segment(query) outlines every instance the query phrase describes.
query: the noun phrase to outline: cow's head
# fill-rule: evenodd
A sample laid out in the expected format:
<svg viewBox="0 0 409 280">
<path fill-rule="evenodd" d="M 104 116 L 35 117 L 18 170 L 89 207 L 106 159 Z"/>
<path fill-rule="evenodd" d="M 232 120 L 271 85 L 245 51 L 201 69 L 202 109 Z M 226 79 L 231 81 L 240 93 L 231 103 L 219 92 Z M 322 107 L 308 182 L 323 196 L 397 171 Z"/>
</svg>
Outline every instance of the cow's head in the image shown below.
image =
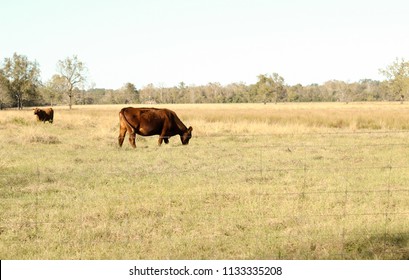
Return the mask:
<svg viewBox="0 0 409 280">
<path fill-rule="evenodd" d="M 34 111 L 34 115 L 38 115 L 38 114 L 40 111 L 40 109 L 36 108 L 34 108 L 33 111 Z"/>
<path fill-rule="evenodd" d="M 181 141 L 183 145 L 187 145 L 188 144 L 190 139 L 192 136 L 191 131 L 192 133 L 193 128 L 191 126 L 179 137 L 181 137 Z"/>
</svg>

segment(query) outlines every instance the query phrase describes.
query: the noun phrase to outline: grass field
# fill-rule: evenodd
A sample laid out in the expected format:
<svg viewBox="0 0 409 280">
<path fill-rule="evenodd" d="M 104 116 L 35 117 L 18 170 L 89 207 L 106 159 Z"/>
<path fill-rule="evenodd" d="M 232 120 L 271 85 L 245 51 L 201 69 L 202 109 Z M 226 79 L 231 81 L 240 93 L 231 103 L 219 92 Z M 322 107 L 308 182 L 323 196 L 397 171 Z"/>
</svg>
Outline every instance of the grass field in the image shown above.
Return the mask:
<svg viewBox="0 0 409 280">
<path fill-rule="evenodd" d="M 123 106 L 75 106 L 73 110 L 55 106 L 54 123 L 37 123 L 31 109 L 0 111 L 0 259 L 409 259 L 409 104 L 381 103 L 227 104 L 181 105 L 156 105 L 173 109 L 187 126 L 193 126 L 193 137 L 188 146 L 182 146 L 179 137 L 172 137 L 168 145 L 157 146 L 157 136 L 137 138 L 137 149 L 132 149 L 126 139 L 121 149 L 117 147 L 119 126 L 118 112 Z"/>
</svg>

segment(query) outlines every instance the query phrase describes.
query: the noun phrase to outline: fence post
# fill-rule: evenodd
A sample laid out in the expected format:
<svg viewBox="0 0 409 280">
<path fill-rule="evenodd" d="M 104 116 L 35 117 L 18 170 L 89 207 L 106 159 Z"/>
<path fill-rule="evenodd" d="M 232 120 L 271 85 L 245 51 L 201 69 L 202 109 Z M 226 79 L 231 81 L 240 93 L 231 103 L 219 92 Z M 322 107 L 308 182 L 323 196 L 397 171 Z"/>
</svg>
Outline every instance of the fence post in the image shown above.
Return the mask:
<svg viewBox="0 0 409 280">
<path fill-rule="evenodd" d="M 263 146 L 261 146 L 260 149 L 260 179 L 263 180 Z"/>
<path fill-rule="evenodd" d="M 387 193 L 387 198 L 385 210 L 384 216 L 385 215 L 384 235 L 383 246 L 383 250 L 384 258 L 387 258 L 387 256 L 385 256 L 385 254 L 387 246 L 388 233 L 389 219 L 389 215 L 388 215 L 390 204 L 391 186 L 391 182 L 392 166 L 391 159 L 390 157 L 389 165 L 387 166 L 389 174 L 388 174 Z"/>
<path fill-rule="evenodd" d="M 36 168 L 36 173 L 37 181 L 35 195 L 35 217 L 35 233 L 37 241 L 39 238 L 39 225 L 38 227 L 39 221 L 38 222 L 39 216 L 39 194 L 39 186 L 41 182 L 41 179 L 39 165 L 37 161 Z"/>
</svg>

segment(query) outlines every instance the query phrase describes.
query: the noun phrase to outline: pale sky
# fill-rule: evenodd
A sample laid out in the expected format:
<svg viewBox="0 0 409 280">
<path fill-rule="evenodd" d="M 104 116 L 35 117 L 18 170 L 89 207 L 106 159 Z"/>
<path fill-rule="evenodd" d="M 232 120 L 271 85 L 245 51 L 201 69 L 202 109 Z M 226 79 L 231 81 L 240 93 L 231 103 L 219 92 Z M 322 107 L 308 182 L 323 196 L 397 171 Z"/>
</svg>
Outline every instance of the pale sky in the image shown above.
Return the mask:
<svg viewBox="0 0 409 280">
<path fill-rule="evenodd" d="M 117 89 L 129 82 L 134 83 L 138 89 L 152 82 L 155 86 L 173 86 L 183 82 L 188 85 L 204 85 L 210 82 L 218 82 L 224 85 L 233 82 L 255 83 L 259 74 L 270 74 L 275 72 L 281 75 L 289 85 L 319 83 L 334 79 L 352 82 L 366 78 L 384 80 L 378 70 L 390 64 L 397 58 L 409 59 L 409 0 L 305 0 L 143 0 L 31 0 L 0 0 L 0 62 L 15 52 L 39 63 L 43 82 L 47 81 L 55 74 L 57 61 L 76 55 L 89 68 L 89 79 L 96 87 Z"/>
</svg>

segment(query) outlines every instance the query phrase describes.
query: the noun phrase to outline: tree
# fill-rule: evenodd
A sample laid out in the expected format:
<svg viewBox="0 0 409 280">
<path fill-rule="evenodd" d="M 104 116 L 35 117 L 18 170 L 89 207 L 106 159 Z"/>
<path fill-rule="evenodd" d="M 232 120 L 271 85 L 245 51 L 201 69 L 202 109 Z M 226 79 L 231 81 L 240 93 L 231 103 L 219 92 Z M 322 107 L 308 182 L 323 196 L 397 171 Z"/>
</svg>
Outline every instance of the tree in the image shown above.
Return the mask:
<svg viewBox="0 0 409 280">
<path fill-rule="evenodd" d="M 4 62 L 4 66 L 1 70 L 2 74 L 7 80 L 6 84 L 10 95 L 16 99 L 16 104 L 19 110 L 23 108 L 23 101 L 31 101 L 37 98 L 38 91 L 37 90 L 40 83 L 40 72 L 39 67 L 37 62 L 32 62 L 28 60 L 26 56 L 20 55 L 14 53 L 12 58 L 5 58 Z"/>
<path fill-rule="evenodd" d="M 187 85 L 182 81 L 181 81 L 178 86 L 178 92 L 176 98 L 176 102 L 173 103 L 186 103 L 186 102 L 185 98 L 189 89 Z"/>
<path fill-rule="evenodd" d="M 361 101 L 370 101 L 381 100 L 381 91 L 380 84 L 382 84 L 378 81 L 373 80 L 369 79 L 361 79 L 360 81 L 356 83 L 350 84 L 351 90 L 354 94 L 355 99 L 354 101 L 358 100 Z"/>
<path fill-rule="evenodd" d="M 123 91 L 125 99 L 125 103 L 138 103 L 140 102 L 139 97 L 139 91 L 138 91 L 133 83 L 128 82 L 128 83 L 125 84 L 122 91 Z"/>
<path fill-rule="evenodd" d="M 140 93 L 140 102 L 143 103 L 147 103 L 152 104 L 157 103 L 156 98 L 155 100 L 156 94 L 156 89 L 152 83 L 151 83 L 142 88 L 142 89 Z"/>
<path fill-rule="evenodd" d="M 402 59 L 397 58 L 392 64 L 388 66 L 384 69 L 379 69 L 380 73 L 386 77 L 388 81 L 388 86 L 390 90 L 392 96 L 391 97 L 395 100 L 403 100 L 404 96 L 408 94 L 409 88 L 409 62 Z"/>
<path fill-rule="evenodd" d="M 256 93 L 258 97 L 262 99 L 263 102 L 269 102 L 273 101 L 276 103 L 280 101 L 284 101 L 287 97 L 287 94 L 284 83 L 284 78 L 276 73 L 271 74 L 273 75 L 262 74 L 257 77 L 258 81 L 255 86 L 256 88 Z"/>
<path fill-rule="evenodd" d="M 8 82 L 7 80 L 0 71 L 0 110 L 1 110 L 5 107 L 11 106 L 12 102 L 12 98 L 10 96 L 8 88 Z"/>
<path fill-rule="evenodd" d="M 321 100 L 319 101 L 332 101 L 330 102 L 338 101 L 348 103 L 352 98 L 351 94 L 352 95 L 347 83 L 343 81 L 333 80 L 332 80 L 325 82 L 321 87 Z"/>
<path fill-rule="evenodd" d="M 302 98 L 304 90 L 303 86 L 300 84 L 295 85 L 290 87 L 288 87 L 287 91 L 288 101 L 293 102 L 301 101 L 299 100 Z"/>
<path fill-rule="evenodd" d="M 223 92 L 223 88 L 221 84 L 217 82 L 213 83 L 208 83 L 208 85 L 206 87 L 207 94 L 206 94 L 208 99 L 212 102 L 215 103 L 223 103 L 224 99 Z"/>
<path fill-rule="evenodd" d="M 68 91 L 66 80 L 62 76 L 58 75 L 53 75 L 52 77 L 45 85 L 42 89 L 42 93 L 44 100 L 49 100 L 50 105 L 53 106 L 53 104 L 57 101 L 61 101 L 62 99 L 63 94 Z"/>
<path fill-rule="evenodd" d="M 232 83 L 224 87 L 225 102 L 232 103 L 241 103 L 248 102 L 247 97 L 247 86 L 242 82 L 238 83 Z"/>
<path fill-rule="evenodd" d="M 57 69 L 60 74 L 65 80 L 67 88 L 67 92 L 69 99 L 69 108 L 72 109 L 72 100 L 74 92 L 75 87 L 83 86 L 86 80 L 86 73 L 87 69 L 83 62 L 79 61 L 77 55 L 75 55 L 71 58 L 67 57 L 64 61 L 59 60 L 57 64 Z"/>
</svg>

